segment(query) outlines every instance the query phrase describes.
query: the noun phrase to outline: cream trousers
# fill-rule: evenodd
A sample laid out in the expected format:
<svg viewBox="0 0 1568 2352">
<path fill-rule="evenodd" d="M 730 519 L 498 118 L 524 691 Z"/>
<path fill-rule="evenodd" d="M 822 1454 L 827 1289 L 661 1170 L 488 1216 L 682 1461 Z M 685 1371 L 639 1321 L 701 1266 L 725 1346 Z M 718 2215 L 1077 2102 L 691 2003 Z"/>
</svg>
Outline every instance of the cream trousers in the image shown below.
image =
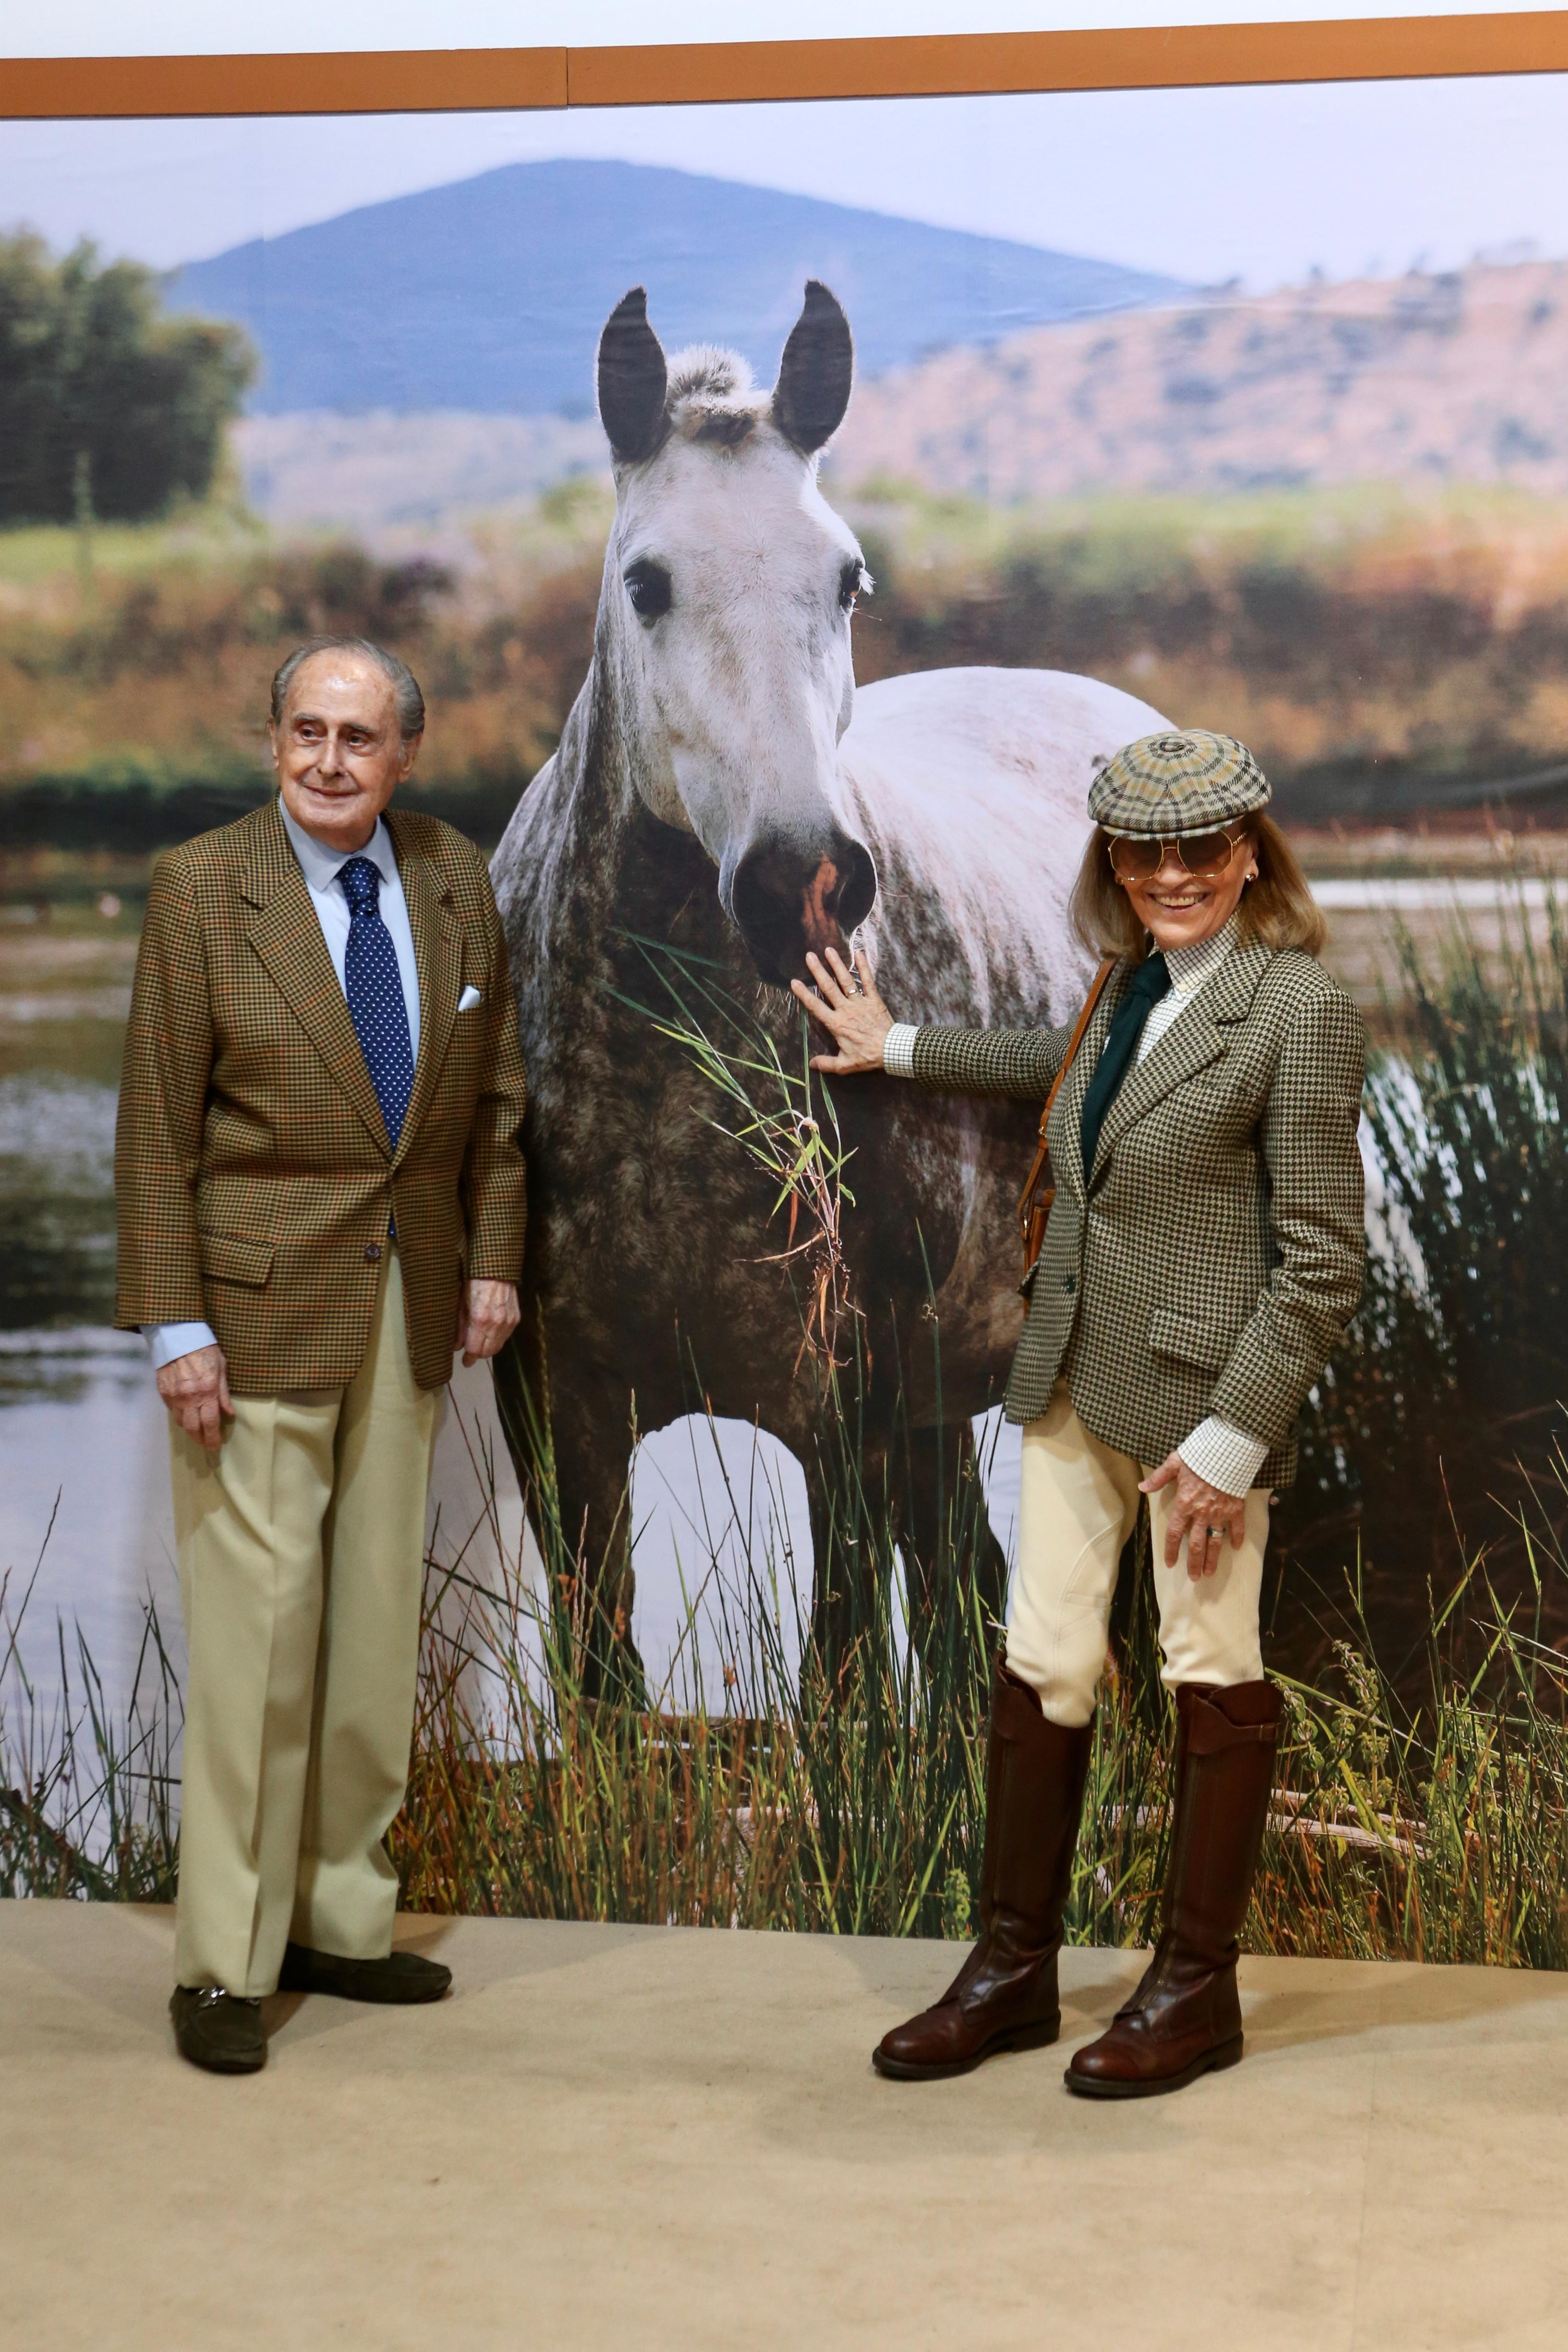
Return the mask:
<svg viewBox="0 0 1568 2352">
<path fill-rule="evenodd" d="M 1121 1551 L 1135 1526 L 1146 1467 L 1098 1440 L 1080 1423 L 1064 1381 L 1055 1388 L 1047 1413 L 1024 1428 L 1018 1549 L 1008 1627 L 1008 1664 L 1038 1693 L 1045 1717 L 1065 1727 L 1089 1722 L 1107 1651 L 1110 1615 Z M 1186 1573 L 1185 1539 L 1175 1569 L 1164 1564 L 1164 1533 L 1176 1490 L 1169 1485 L 1150 1496 L 1153 1569 L 1166 1685 L 1196 1683 L 1222 1687 L 1262 1678 L 1258 1612 L 1270 1507 L 1267 1489 L 1253 1489 L 1246 1497 L 1245 1542 L 1239 1552 L 1226 1540 L 1218 1571 L 1195 1582 Z"/>
<path fill-rule="evenodd" d="M 175 1981 L 256 1996 L 275 1989 L 287 1938 L 343 1957 L 377 1958 L 390 1951 L 397 1883 L 381 1841 L 403 1801 L 411 1743 L 420 1625 L 425 1508 L 440 1392 L 418 1388 L 410 1363 L 398 1253 L 388 1245 L 366 1359 L 348 1388 L 236 1400 L 220 1454 L 214 1455 L 171 1423 L 175 1531 L 190 1663 L 184 1734 Z"/>
</svg>

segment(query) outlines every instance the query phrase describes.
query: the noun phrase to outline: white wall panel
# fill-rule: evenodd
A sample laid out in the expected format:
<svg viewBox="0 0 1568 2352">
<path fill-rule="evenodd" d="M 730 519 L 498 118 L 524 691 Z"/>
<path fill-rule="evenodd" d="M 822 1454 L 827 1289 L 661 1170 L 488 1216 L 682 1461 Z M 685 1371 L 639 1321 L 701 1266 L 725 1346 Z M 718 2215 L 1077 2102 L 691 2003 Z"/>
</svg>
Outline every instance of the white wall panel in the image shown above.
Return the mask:
<svg viewBox="0 0 1568 2352">
<path fill-rule="evenodd" d="M 972 0 L 754 0 L 738 11 L 730 0 L 667 0 L 653 17 L 643 0 L 575 0 L 568 12 L 555 0 L 448 0 L 437 15 L 424 0 L 8 0 L 0 29 L 0 54 L 12 57 L 156 56 L 509 47 L 695 42 L 1135 27 L 1218 21 L 1251 24 L 1381 16 L 1516 14 L 1514 0 L 1469 0 L 1462 9 L 1422 0 L 1336 0 L 1310 6 L 1301 0 L 1228 0 L 1210 17 L 1185 0 L 987 0 L 977 7 Z"/>
</svg>

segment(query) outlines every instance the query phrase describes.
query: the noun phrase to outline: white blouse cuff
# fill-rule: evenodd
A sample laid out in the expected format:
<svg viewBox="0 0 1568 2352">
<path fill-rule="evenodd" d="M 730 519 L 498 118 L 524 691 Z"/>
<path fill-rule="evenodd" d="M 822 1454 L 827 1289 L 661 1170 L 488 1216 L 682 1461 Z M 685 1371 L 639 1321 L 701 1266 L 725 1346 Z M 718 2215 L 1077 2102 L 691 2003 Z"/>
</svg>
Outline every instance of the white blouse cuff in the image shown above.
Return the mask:
<svg viewBox="0 0 1568 2352">
<path fill-rule="evenodd" d="M 1212 1415 L 1196 1428 L 1178 1448 L 1180 1459 L 1196 1475 L 1227 1495 L 1244 1496 L 1254 1485 L 1269 1449 L 1267 1444 Z"/>
<path fill-rule="evenodd" d="M 914 1048 L 918 1031 L 918 1024 L 894 1023 L 884 1036 L 883 1065 L 884 1071 L 898 1077 L 914 1078 Z"/>
</svg>

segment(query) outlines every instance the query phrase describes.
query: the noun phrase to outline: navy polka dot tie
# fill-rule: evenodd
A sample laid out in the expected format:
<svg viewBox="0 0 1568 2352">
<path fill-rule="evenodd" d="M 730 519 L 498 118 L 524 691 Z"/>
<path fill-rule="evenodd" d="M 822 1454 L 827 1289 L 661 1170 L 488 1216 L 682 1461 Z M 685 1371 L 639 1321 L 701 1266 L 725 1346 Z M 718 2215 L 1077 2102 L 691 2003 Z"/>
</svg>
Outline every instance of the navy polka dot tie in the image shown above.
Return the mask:
<svg viewBox="0 0 1568 2352">
<path fill-rule="evenodd" d="M 379 910 L 380 870 L 369 857 L 355 856 L 345 863 L 337 876 L 350 907 L 351 919 L 345 960 L 346 998 L 381 1108 L 389 1140 L 395 1152 L 413 1087 L 414 1067 L 409 1023 L 394 943 Z"/>
</svg>

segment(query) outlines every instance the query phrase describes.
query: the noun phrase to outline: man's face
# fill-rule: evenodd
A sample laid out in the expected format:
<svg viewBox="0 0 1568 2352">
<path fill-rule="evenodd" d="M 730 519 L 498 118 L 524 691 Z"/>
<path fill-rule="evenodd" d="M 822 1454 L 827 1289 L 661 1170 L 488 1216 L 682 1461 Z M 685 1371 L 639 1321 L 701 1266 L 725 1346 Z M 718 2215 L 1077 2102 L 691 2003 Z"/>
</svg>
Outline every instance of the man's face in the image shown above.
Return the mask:
<svg viewBox="0 0 1568 2352">
<path fill-rule="evenodd" d="M 411 772 L 420 739 L 404 741 L 399 731 L 392 683 L 376 665 L 355 654 L 329 651 L 309 656 L 294 674 L 280 719 L 269 730 L 284 805 L 303 829 L 329 848 L 346 852 L 363 848 L 395 789 Z"/>
</svg>

